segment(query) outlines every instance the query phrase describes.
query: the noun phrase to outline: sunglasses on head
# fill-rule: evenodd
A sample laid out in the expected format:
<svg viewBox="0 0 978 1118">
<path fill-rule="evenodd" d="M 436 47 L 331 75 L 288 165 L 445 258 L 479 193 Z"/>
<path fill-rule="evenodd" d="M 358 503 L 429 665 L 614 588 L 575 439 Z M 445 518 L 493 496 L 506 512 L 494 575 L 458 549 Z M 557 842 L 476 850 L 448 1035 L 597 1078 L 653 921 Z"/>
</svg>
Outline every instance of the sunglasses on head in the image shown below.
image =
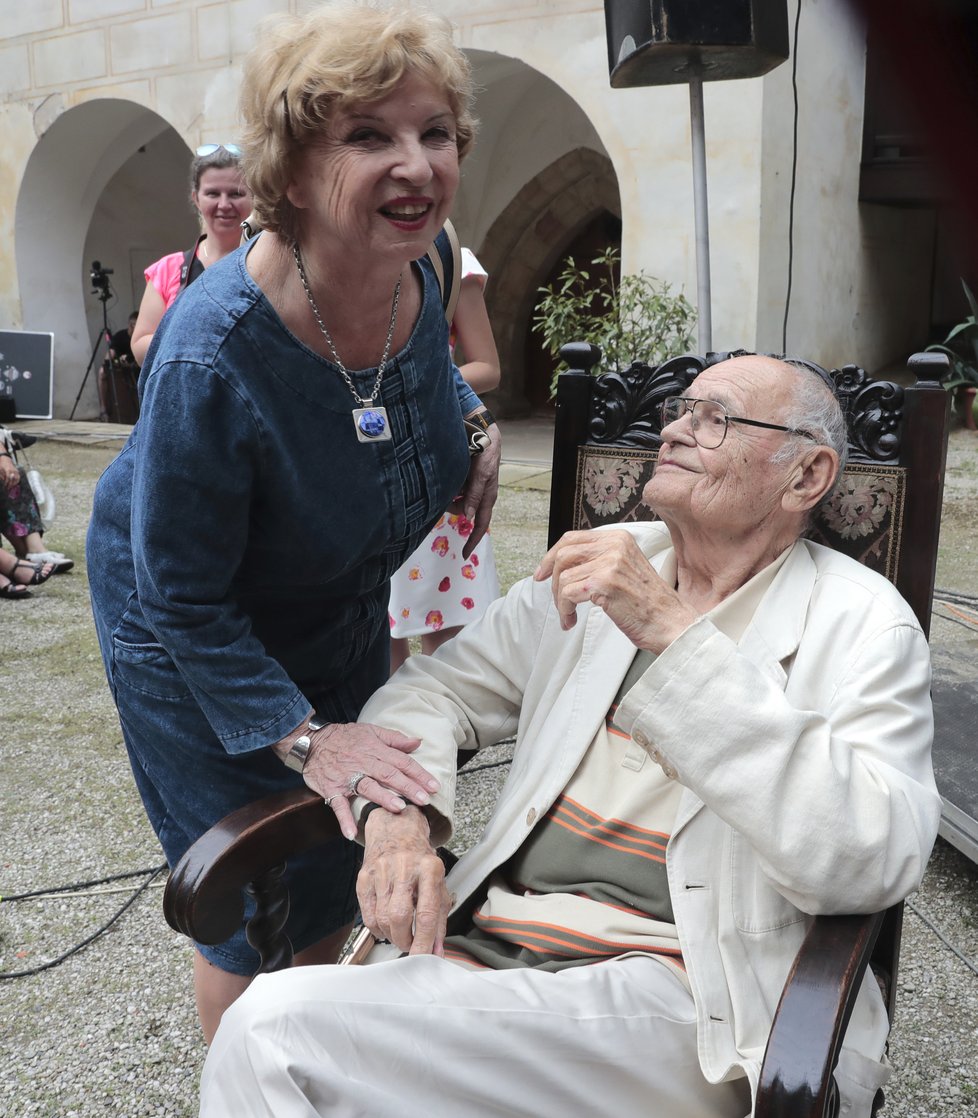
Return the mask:
<svg viewBox="0 0 978 1118">
<path fill-rule="evenodd" d="M 210 143 L 199 146 L 196 150 L 196 156 L 201 157 L 210 156 L 223 149 L 232 155 L 241 158 L 242 152 L 238 145 L 231 143 Z"/>
</svg>

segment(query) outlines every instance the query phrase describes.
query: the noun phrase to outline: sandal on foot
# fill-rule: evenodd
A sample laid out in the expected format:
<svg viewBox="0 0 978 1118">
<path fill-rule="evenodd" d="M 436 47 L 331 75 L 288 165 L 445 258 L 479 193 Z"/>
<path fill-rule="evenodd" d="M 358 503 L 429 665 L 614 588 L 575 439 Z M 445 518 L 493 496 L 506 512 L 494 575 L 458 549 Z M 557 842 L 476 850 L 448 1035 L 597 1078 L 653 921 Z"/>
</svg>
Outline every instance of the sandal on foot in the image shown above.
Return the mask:
<svg viewBox="0 0 978 1118">
<path fill-rule="evenodd" d="M 49 562 L 38 564 L 24 560 L 17 560 L 14 567 L 8 577 L 10 582 L 23 586 L 40 584 L 46 581 L 57 572 L 56 564 Z M 25 568 L 31 571 L 31 577 L 25 582 L 17 579 L 17 572 L 18 568 Z"/>
<path fill-rule="evenodd" d="M 31 592 L 27 590 L 25 586 L 12 583 L 8 578 L 5 585 L 0 586 L 0 597 L 6 598 L 12 600 L 26 599 L 32 597 Z"/>
</svg>

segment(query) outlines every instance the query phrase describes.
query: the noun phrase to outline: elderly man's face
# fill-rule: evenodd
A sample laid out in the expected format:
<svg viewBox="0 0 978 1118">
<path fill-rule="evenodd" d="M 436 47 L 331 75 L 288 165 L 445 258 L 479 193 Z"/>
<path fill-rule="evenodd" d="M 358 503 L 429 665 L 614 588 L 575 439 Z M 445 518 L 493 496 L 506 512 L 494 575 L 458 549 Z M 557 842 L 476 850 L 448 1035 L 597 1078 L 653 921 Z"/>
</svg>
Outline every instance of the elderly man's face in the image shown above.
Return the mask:
<svg viewBox="0 0 978 1118">
<path fill-rule="evenodd" d="M 654 474 L 644 490 L 643 501 L 657 511 L 667 522 L 687 518 L 714 529 L 738 531 L 746 524 L 762 525 L 780 512 L 782 497 L 792 470 L 792 461 L 773 464 L 770 458 L 790 436 L 780 431 L 729 423 L 721 446 L 711 449 L 700 448 L 694 437 L 689 413 L 663 429 L 663 443 Z M 714 400 L 724 405 L 729 415 L 784 425 L 792 399 L 793 374 L 779 362 L 765 357 L 742 357 L 718 364 L 698 375 L 684 395 L 689 398 Z"/>
</svg>

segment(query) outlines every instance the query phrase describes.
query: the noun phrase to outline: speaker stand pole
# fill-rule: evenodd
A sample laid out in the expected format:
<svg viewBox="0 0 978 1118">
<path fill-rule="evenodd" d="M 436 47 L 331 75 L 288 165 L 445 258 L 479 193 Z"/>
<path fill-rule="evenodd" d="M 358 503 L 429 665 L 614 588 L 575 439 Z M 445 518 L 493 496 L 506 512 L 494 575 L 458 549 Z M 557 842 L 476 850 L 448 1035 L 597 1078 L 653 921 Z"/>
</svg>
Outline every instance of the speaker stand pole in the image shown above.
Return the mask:
<svg viewBox="0 0 978 1118">
<path fill-rule="evenodd" d="M 712 350 L 712 332 L 710 254 L 705 139 L 703 81 L 699 74 L 692 70 L 689 79 L 690 113 L 691 131 L 697 277 L 698 352 L 705 354 Z"/>
</svg>

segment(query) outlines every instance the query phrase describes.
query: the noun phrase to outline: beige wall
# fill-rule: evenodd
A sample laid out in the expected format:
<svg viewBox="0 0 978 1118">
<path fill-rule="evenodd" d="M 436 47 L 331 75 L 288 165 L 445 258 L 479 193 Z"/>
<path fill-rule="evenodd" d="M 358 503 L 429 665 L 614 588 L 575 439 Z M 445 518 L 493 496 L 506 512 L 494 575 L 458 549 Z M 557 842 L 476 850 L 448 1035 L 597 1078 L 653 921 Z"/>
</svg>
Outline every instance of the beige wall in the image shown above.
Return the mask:
<svg viewBox="0 0 978 1118">
<path fill-rule="evenodd" d="M 927 341 L 935 217 L 933 211 L 869 205 L 858 202 L 863 116 L 864 32 L 843 0 L 804 0 L 797 57 L 800 98 L 791 293 L 785 349 L 831 365 L 853 361 L 872 371 L 901 364 L 908 353 Z M 792 119 L 791 63 L 765 77 L 757 319 L 757 348 L 780 351 L 782 343 L 788 268 Z"/>
<path fill-rule="evenodd" d="M 132 302 L 147 253 L 182 247 L 188 231 L 182 177 L 189 150 L 202 141 L 234 138 L 238 67 L 262 14 L 313 7 L 313 0 L 227 0 L 0 0 L 0 327 L 54 331 L 56 340 L 56 414 L 68 414 L 95 339 L 101 310 L 90 293 L 87 268 L 95 257 L 116 267 L 120 325 Z M 647 270 L 696 296 L 688 90 L 683 87 L 612 91 L 608 80 L 602 4 L 580 0 L 443 0 L 435 5 L 457 24 L 459 42 L 471 55 L 481 87 L 479 111 L 484 123 L 478 148 L 466 164 L 456 217 L 465 241 L 494 255 L 488 239 L 515 227 L 519 207 L 563 214 L 570 223 L 599 202 L 621 207 L 625 268 Z M 856 358 L 872 369 L 915 343 L 926 323 L 926 270 L 920 267 L 932 239 L 931 218 L 857 204 L 862 105 L 862 35 L 844 15 L 844 0 L 804 0 L 799 60 L 802 106 L 789 347 L 830 363 Z M 712 254 L 714 347 L 779 348 L 787 273 L 787 221 L 791 123 L 790 64 L 763 79 L 707 85 L 705 95 Z M 574 152 L 591 152 L 617 178 L 617 190 L 582 191 L 579 206 L 534 201 L 535 184 L 561 181 L 551 170 Z M 506 295 L 506 306 L 521 314 L 548 248 L 541 242 Z M 508 399 L 517 408 L 521 321 L 498 324 L 512 341 L 505 376 L 512 378 Z M 95 394 L 87 391 L 82 405 L 91 413 Z"/>
</svg>

